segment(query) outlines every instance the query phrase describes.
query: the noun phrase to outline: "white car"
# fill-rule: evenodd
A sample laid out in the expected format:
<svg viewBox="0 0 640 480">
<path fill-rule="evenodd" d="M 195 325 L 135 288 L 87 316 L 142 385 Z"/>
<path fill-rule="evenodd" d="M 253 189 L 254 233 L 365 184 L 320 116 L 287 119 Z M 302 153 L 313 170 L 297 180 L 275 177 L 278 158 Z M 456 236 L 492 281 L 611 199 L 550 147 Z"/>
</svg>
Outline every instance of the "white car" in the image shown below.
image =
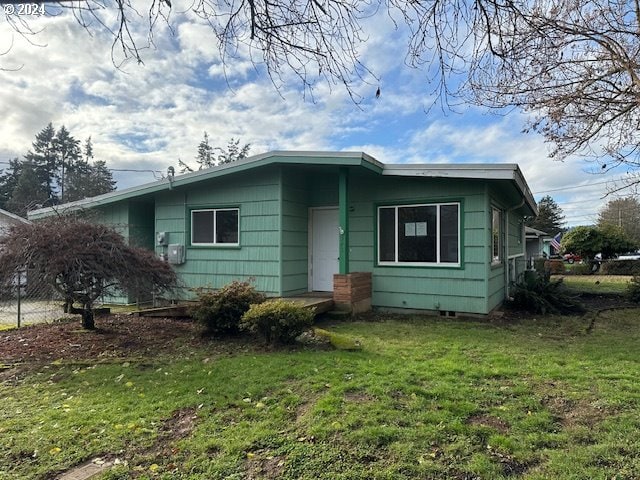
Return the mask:
<svg viewBox="0 0 640 480">
<path fill-rule="evenodd" d="M 637 252 L 630 252 L 618 255 L 617 259 L 620 260 L 640 260 L 640 251 L 635 251 Z"/>
</svg>

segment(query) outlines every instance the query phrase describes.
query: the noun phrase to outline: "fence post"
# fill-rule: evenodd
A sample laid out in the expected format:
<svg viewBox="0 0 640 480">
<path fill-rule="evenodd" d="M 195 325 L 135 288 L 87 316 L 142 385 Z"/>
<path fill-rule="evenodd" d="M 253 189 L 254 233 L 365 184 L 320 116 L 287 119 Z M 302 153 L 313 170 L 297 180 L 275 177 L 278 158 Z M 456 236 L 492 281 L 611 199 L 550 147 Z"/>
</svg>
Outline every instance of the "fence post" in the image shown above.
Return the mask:
<svg viewBox="0 0 640 480">
<path fill-rule="evenodd" d="M 21 290 L 22 272 L 19 272 L 18 274 L 17 299 L 17 328 L 19 329 L 21 326 Z"/>
</svg>

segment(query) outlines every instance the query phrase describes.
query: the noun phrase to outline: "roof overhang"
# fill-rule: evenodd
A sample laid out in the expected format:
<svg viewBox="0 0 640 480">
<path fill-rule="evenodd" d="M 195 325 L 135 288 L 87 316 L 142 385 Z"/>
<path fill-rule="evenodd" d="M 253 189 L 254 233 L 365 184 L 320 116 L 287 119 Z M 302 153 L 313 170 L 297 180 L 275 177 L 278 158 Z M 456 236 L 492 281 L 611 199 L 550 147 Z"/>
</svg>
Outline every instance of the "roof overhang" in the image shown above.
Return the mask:
<svg viewBox="0 0 640 480">
<path fill-rule="evenodd" d="M 364 152 L 325 152 L 303 151 L 273 151 L 230 163 L 173 177 L 168 177 L 161 180 L 53 207 L 42 208 L 28 212 L 29 219 L 35 220 L 49 216 L 57 212 L 69 212 L 98 207 L 135 198 L 143 198 L 159 192 L 188 186 L 195 183 L 273 164 L 292 165 L 312 165 L 344 167 L 360 167 L 385 176 L 403 176 L 435 178 L 502 180 L 512 182 L 523 198 L 523 202 L 533 214 L 537 216 L 537 205 L 517 164 L 384 164 Z"/>
<path fill-rule="evenodd" d="M 187 186 L 194 183 L 272 164 L 309 165 L 331 165 L 345 167 L 363 167 L 378 173 L 382 172 L 384 165 L 366 153 L 360 152 L 322 152 L 300 151 L 273 151 L 233 162 L 173 177 L 168 177 L 161 180 L 89 198 L 52 207 L 37 209 L 28 213 L 30 219 L 34 220 L 46 217 L 57 211 L 70 212 L 102 206 L 133 198 L 139 198 L 159 192 Z"/>
<path fill-rule="evenodd" d="M 517 164 L 395 164 L 386 164 L 381 174 L 393 176 L 410 176 L 432 178 L 500 180 L 513 182 L 528 208 L 535 217 L 538 213 L 537 204 L 520 169 Z"/>
<path fill-rule="evenodd" d="M 26 219 L 11 212 L 1 209 L 0 210 L 0 216 L 3 216 L 8 218 L 14 221 L 27 224 L 31 222 L 30 221 Z"/>
</svg>

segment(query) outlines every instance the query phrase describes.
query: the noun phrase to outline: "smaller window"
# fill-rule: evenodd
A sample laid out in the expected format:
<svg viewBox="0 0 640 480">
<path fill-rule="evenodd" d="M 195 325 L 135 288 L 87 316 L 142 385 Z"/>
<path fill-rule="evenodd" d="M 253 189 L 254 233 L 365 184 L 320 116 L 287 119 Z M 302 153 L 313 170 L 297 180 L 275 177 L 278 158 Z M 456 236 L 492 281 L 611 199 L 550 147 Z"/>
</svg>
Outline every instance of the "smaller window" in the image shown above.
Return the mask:
<svg viewBox="0 0 640 480">
<path fill-rule="evenodd" d="M 500 210 L 496 208 L 492 208 L 492 263 L 500 263 L 502 259 L 501 250 L 502 227 L 501 224 L 501 214 Z"/>
<path fill-rule="evenodd" d="M 231 209 L 213 209 L 191 210 L 191 245 L 239 245 L 239 208 L 233 208 Z"/>
</svg>

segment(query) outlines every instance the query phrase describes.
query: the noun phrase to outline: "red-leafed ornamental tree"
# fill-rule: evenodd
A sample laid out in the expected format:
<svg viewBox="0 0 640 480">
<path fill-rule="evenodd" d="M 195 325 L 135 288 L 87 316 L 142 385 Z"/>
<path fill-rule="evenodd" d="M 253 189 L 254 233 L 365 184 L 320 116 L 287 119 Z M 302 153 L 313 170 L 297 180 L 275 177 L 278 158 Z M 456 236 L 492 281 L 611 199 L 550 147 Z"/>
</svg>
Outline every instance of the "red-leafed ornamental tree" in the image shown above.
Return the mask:
<svg viewBox="0 0 640 480">
<path fill-rule="evenodd" d="M 29 278 L 47 284 L 62 296 L 65 302 L 65 312 L 82 313 L 82 326 L 87 329 L 95 328 L 93 307 L 97 299 L 106 294 L 114 293 L 118 290 L 135 296 L 144 294 L 168 292 L 177 285 L 177 276 L 171 266 L 155 256 L 153 252 L 128 245 L 123 237 L 111 227 L 71 216 L 61 216 L 33 223 L 14 225 L 0 242 L 0 287 L 10 288 L 14 285 L 17 272 L 28 270 Z M 74 303 L 81 306 L 75 309 Z"/>
</svg>

